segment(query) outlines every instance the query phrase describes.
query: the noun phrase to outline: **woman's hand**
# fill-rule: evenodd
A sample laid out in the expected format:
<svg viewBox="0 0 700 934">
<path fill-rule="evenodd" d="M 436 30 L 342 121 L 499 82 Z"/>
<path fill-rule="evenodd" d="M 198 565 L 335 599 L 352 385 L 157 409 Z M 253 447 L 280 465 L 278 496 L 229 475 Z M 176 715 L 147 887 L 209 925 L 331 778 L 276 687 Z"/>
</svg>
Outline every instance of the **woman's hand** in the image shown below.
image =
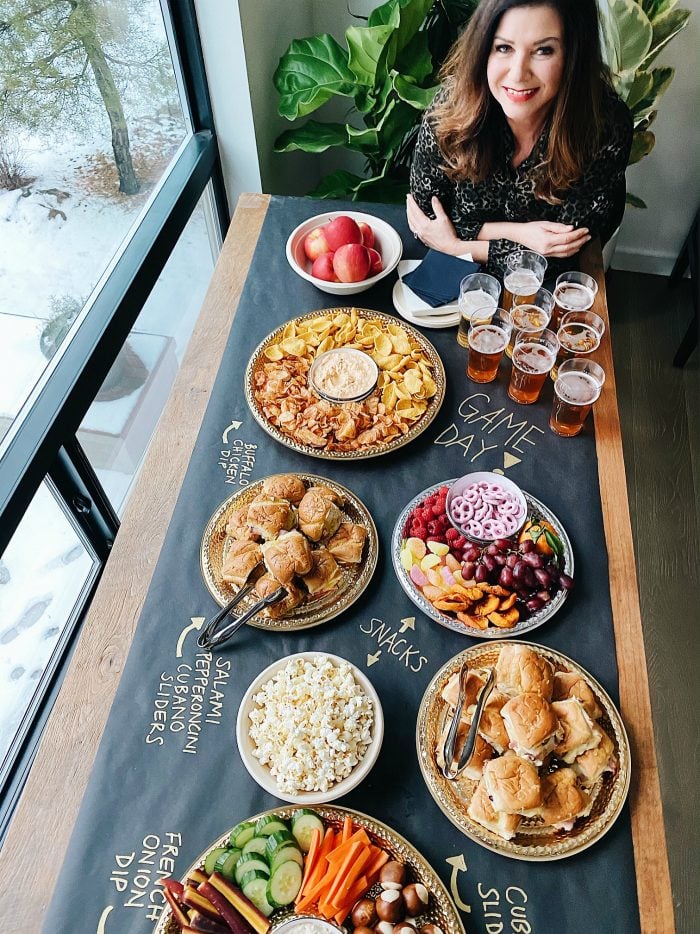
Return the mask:
<svg viewBox="0 0 700 934">
<path fill-rule="evenodd" d="M 433 197 L 431 203 L 435 216 L 434 220 L 429 218 L 420 208 L 410 193 L 407 197 L 407 216 L 409 228 L 426 246 L 438 251 L 453 255 L 459 255 L 465 251 L 466 247 L 465 243 L 458 238 L 453 225 L 437 197 Z"/>
<path fill-rule="evenodd" d="M 587 228 L 574 229 L 572 225 L 543 221 L 516 224 L 518 231 L 517 236 L 513 238 L 527 247 L 545 256 L 568 258 L 579 252 L 591 238 Z"/>
</svg>

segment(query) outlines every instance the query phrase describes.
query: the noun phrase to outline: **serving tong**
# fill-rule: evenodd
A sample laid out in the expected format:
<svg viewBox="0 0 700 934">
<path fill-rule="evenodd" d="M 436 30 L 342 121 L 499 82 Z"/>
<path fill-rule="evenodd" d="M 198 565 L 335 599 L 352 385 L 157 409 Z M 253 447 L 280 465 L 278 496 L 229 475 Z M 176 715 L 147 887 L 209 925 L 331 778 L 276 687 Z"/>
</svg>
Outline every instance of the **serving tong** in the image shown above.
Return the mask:
<svg viewBox="0 0 700 934">
<path fill-rule="evenodd" d="M 460 671 L 458 696 L 454 714 L 443 748 L 443 754 L 444 764 L 441 771 L 447 780 L 455 780 L 469 764 L 474 752 L 479 724 L 486 702 L 492 691 L 495 683 L 495 669 L 490 668 L 487 680 L 478 695 L 474 715 L 463 748 L 455 767 L 455 749 L 458 730 L 466 697 L 466 688 L 469 672 L 468 664 L 465 660 Z"/>
<path fill-rule="evenodd" d="M 239 616 L 235 617 L 228 625 L 219 628 L 221 624 L 236 606 L 253 591 L 261 565 L 260 563 L 251 569 L 247 579 L 229 602 L 206 623 L 197 640 L 198 646 L 205 649 L 211 649 L 222 645 L 230 639 L 240 628 L 260 611 L 284 598 L 287 592 L 281 585 L 277 590 L 256 602 Z"/>
</svg>

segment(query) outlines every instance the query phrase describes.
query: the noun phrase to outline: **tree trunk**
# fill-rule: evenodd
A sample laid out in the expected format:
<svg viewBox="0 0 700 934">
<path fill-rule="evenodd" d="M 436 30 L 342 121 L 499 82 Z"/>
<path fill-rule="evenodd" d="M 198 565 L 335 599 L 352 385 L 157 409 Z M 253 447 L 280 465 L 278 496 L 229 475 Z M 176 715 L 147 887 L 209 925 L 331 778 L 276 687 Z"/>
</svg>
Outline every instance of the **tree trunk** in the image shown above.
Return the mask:
<svg viewBox="0 0 700 934">
<path fill-rule="evenodd" d="M 118 90 L 98 36 L 94 14 L 89 0 L 77 0 L 74 9 L 80 12 L 82 21 L 87 25 L 81 34 L 80 39 L 85 50 L 110 121 L 113 153 L 119 177 L 119 190 L 126 194 L 136 194 L 141 188 L 135 172 L 131 155 L 128 130 Z"/>
</svg>

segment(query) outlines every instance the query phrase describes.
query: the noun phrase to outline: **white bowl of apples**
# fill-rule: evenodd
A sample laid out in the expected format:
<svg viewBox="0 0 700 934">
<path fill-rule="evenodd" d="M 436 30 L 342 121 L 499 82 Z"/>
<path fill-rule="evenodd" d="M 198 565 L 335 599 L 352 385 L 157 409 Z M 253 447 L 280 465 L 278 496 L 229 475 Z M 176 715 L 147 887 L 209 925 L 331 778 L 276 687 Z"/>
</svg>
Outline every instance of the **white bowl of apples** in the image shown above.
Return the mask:
<svg viewBox="0 0 700 934">
<path fill-rule="evenodd" d="M 296 273 L 323 291 L 337 295 L 351 295 L 367 290 L 395 269 L 402 255 L 402 241 L 397 231 L 382 219 L 366 213 L 336 211 L 317 215 L 300 224 L 289 236 L 286 246 L 286 254 L 289 264 Z"/>
</svg>

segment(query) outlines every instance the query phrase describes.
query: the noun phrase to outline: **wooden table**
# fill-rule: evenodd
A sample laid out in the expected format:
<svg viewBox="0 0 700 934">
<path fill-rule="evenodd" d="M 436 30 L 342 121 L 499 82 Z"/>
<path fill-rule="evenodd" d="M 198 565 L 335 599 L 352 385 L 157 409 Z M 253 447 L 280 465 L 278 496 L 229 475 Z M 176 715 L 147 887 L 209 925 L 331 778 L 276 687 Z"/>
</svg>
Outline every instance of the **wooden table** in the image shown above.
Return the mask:
<svg viewBox="0 0 700 934">
<path fill-rule="evenodd" d="M 10 934 L 36 934 L 41 928 L 131 642 L 213 385 L 269 200 L 268 195 L 244 194 L 240 199 L 177 380 L 126 511 L 121 528 L 43 738 L 0 855 L 0 874 L 3 892 L 2 928 Z M 633 777 L 630 798 L 638 894 L 642 932 L 661 934 L 675 930 L 638 594 L 611 347 L 606 340 L 598 357 L 607 375 L 605 387 L 594 411 L 601 496 L 607 543 L 622 715 L 632 744 Z M 599 290 L 594 309 L 608 322 L 601 251 L 593 247 L 584 258 L 583 268 L 597 278 Z"/>
</svg>

